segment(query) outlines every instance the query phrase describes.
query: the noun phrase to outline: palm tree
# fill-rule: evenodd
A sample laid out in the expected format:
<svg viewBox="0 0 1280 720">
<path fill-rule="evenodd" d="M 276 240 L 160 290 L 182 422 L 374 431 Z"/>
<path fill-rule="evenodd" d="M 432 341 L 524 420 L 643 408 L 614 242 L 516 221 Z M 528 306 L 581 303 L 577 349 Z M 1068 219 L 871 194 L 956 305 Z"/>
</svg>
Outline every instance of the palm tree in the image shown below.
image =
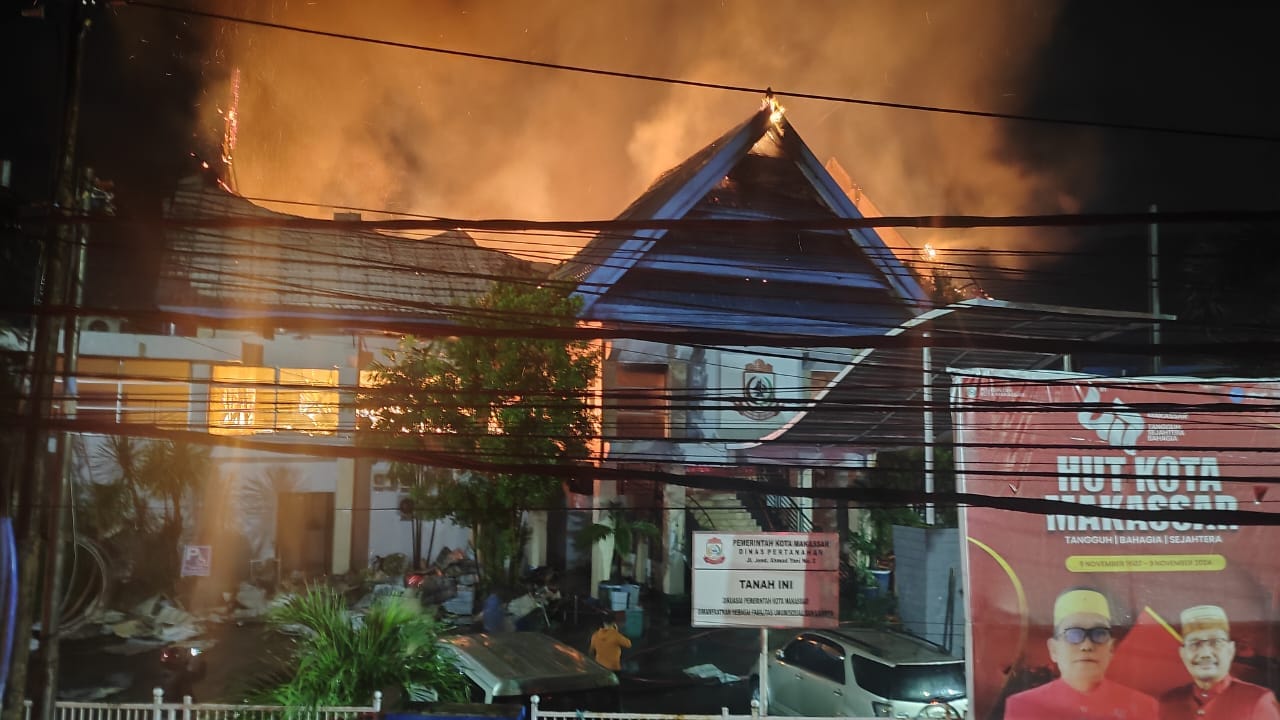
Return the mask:
<svg viewBox="0 0 1280 720">
<path fill-rule="evenodd" d="M 608 523 L 595 523 L 582 529 L 575 539 L 575 546 L 580 551 L 586 552 L 596 543 L 613 538 L 612 570 L 613 578 L 621 578 L 623 560 L 629 558 L 634 552 L 634 544 L 638 538 L 653 539 L 660 536 L 660 528 L 650 521 L 634 519 L 620 502 L 615 501 L 609 505 L 607 513 Z"/>
<path fill-rule="evenodd" d="M 382 691 L 390 710 L 406 699 L 416 702 L 437 701 L 455 702 L 466 700 L 465 678 L 455 668 L 448 653 L 441 650 L 437 641 L 446 627 L 431 614 L 425 613 L 417 600 L 406 596 L 384 596 L 376 600 L 363 617 L 350 614 L 341 595 L 329 586 L 313 586 L 272 611 L 268 619 L 274 628 L 289 632 L 297 637 L 292 654 L 291 676 L 265 691 L 266 701 L 290 707 L 347 706 L 367 704 L 376 691 Z"/>
<path fill-rule="evenodd" d="M 209 448 L 178 440 L 163 440 L 149 445 L 145 454 L 145 470 L 142 474 L 144 484 L 165 503 L 165 526 L 177 538 L 181 538 L 184 528 L 183 503 L 188 494 L 200 488 L 212 472 Z"/>
<path fill-rule="evenodd" d="M 254 535 L 251 539 L 255 553 L 261 552 L 263 545 L 268 542 L 275 542 L 277 515 L 280 495 L 296 491 L 299 483 L 296 470 L 292 467 L 275 465 L 266 468 L 262 477 L 251 478 L 239 491 L 237 498 L 240 511 L 254 529 Z"/>
<path fill-rule="evenodd" d="M 147 443 L 125 436 L 108 436 L 105 444 L 98 448 L 96 462 L 109 478 L 109 485 L 116 486 L 116 490 L 99 489 L 93 488 L 88 490 L 91 496 L 115 493 L 127 496 L 129 505 L 128 518 L 139 532 L 146 532 L 150 527 L 150 513 L 144 478 L 146 473 Z"/>
</svg>

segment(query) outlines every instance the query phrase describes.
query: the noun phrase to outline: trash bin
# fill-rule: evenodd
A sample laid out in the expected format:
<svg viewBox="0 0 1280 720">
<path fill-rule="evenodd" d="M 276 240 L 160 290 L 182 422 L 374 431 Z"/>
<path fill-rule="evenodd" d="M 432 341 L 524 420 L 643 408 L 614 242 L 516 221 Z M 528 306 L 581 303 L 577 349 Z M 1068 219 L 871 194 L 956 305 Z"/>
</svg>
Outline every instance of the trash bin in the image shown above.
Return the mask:
<svg viewBox="0 0 1280 720">
<path fill-rule="evenodd" d="M 627 608 L 630 595 L 625 585 L 601 582 L 599 586 L 599 598 L 603 605 L 611 610 L 619 611 Z"/>
<path fill-rule="evenodd" d="M 643 634 L 644 624 L 643 608 L 633 607 L 626 610 L 624 624 L 622 630 L 623 634 L 633 640 L 638 638 Z"/>
<path fill-rule="evenodd" d="M 872 569 L 870 571 L 874 580 L 874 585 L 867 588 L 867 596 L 875 598 L 886 597 L 890 595 L 892 570 Z"/>
</svg>

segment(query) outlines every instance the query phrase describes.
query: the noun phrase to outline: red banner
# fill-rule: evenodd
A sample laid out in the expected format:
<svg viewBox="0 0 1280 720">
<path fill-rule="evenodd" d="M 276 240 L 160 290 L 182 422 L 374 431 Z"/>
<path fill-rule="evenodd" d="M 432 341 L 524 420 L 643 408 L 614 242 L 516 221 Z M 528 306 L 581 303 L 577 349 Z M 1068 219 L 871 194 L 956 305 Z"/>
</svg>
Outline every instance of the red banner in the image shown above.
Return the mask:
<svg viewBox="0 0 1280 720">
<path fill-rule="evenodd" d="M 1280 528 L 1091 516 L 1087 506 L 1141 510 L 1247 510 L 1275 512 L 1280 504 L 1280 486 L 1275 484 L 1280 445 L 1280 382 L 1102 379 L 1062 373 L 1017 373 L 977 370 L 956 378 L 952 393 L 958 487 L 963 492 L 992 496 L 1058 500 L 1084 505 L 1079 514 L 1042 515 L 974 507 L 962 511 L 970 637 L 968 648 L 972 719 L 1019 720 L 1024 717 L 1146 718 L 1235 717 L 1280 718 L 1271 693 L 1280 681 L 1275 626 L 1280 588 Z M 1260 714 L 1246 714 L 1239 703 L 1252 703 Z"/>
</svg>

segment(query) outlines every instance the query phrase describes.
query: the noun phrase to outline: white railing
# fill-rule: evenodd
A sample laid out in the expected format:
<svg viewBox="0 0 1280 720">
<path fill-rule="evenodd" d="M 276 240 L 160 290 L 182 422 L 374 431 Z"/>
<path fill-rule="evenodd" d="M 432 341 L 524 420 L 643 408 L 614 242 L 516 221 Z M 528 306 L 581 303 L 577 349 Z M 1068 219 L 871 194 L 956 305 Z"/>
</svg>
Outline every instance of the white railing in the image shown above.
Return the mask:
<svg viewBox="0 0 1280 720">
<path fill-rule="evenodd" d="M 301 708 L 264 705 L 194 703 L 189 696 L 180 703 L 165 703 L 162 691 L 157 688 L 153 693 L 153 703 L 105 703 L 60 701 L 56 703 L 56 720 L 362 720 L 381 712 L 382 692 L 375 693 L 371 706 Z M 766 720 L 759 713 L 759 702 L 752 700 L 750 714 L 730 714 L 726 707 L 718 714 L 666 714 L 582 711 L 548 711 L 539 709 L 539 698 L 535 695 L 531 700 L 531 720 Z M 25 704 L 25 720 L 31 720 L 32 703 L 29 699 Z M 789 718 L 786 720 L 841 720 L 834 718 Z M 860 720 L 855 717 L 842 720 Z"/>
<path fill-rule="evenodd" d="M 727 708 L 721 707 L 721 714 L 656 714 L 617 712 L 575 711 L 551 711 L 539 709 L 539 697 L 535 695 L 530 698 L 531 720 L 704 720 L 761 720 L 758 709 L 760 704 L 755 699 L 751 703 L 751 713 L 747 715 L 730 714 Z"/>
<path fill-rule="evenodd" d="M 153 701 L 149 703 L 111 703 L 58 701 L 55 705 L 55 720 L 356 720 L 381 711 L 382 693 L 377 691 L 370 706 L 300 708 L 266 705 L 194 703 L 189 696 L 178 703 L 165 703 L 162 689 L 156 687 L 153 691 Z M 25 720 L 31 720 L 32 703 L 29 699 L 25 704 Z"/>
<path fill-rule="evenodd" d="M 535 695 L 531 699 L 530 707 L 531 711 L 530 720 L 767 720 L 768 716 L 759 715 L 759 700 L 751 700 L 750 714 L 730 714 L 727 708 L 721 707 L 721 714 L 657 714 L 614 712 L 574 711 L 548 711 L 539 709 L 539 697 Z M 784 720 L 879 720 L 876 718 L 834 717 L 809 718 L 798 717 L 788 717 Z"/>
</svg>

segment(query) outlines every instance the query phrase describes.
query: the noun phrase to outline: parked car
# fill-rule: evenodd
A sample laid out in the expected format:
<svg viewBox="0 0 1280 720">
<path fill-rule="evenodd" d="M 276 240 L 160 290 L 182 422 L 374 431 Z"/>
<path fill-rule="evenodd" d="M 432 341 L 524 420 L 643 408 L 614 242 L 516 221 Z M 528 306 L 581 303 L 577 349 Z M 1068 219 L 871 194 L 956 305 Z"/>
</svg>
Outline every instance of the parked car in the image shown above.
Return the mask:
<svg viewBox="0 0 1280 720">
<path fill-rule="evenodd" d="M 471 702 L 492 704 L 501 703 L 528 706 L 531 696 L 539 695 L 539 707 L 544 710 L 574 710 L 618 711 L 618 676 L 581 652 L 546 635 L 534 632 L 500 632 L 445 636 L 440 641 L 455 657 L 457 666 L 469 681 Z"/>
<path fill-rule="evenodd" d="M 885 630 L 845 628 L 847 629 L 802 631 L 775 652 L 768 664 L 767 712 L 771 715 L 960 719 L 967 709 L 964 661 L 944 653 L 939 647 L 909 634 Z"/>
</svg>

